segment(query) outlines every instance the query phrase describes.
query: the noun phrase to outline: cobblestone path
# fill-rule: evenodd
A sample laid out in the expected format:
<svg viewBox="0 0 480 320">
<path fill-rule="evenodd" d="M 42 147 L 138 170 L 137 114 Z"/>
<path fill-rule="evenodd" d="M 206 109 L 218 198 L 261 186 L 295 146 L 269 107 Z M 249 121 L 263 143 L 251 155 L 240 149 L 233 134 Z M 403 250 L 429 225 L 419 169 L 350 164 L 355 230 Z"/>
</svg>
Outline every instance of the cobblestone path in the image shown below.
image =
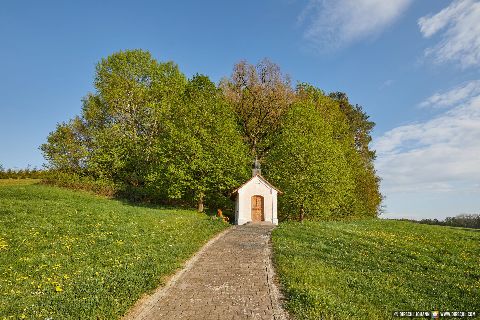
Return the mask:
<svg viewBox="0 0 480 320">
<path fill-rule="evenodd" d="M 248 225 L 232 227 L 208 244 L 193 258 L 188 262 L 186 267 L 170 281 L 165 288 L 159 290 L 133 309 L 126 319 L 148 320 L 155 319 L 272 319 L 287 319 L 280 305 L 278 291 L 273 281 L 273 269 L 271 265 L 271 250 L 269 242 L 272 225 L 262 224 L 248 224 Z"/>
</svg>

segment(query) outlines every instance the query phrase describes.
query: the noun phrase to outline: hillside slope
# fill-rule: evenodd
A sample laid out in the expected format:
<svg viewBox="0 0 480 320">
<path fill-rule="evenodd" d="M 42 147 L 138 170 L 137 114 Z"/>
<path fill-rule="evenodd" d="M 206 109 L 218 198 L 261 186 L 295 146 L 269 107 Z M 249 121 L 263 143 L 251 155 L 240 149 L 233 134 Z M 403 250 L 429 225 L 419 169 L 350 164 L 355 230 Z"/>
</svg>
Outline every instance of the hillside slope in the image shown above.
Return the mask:
<svg viewBox="0 0 480 320">
<path fill-rule="evenodd" d="M 120 316 L 144 293 L 157 286 L 214 235 L 227 226 L 193 211 L 139 207 L 83 193 L 39 185 L 18 184 L 0 180 L 0 319 L 8 318 L 97 319 L 114 319 Z"/>
<path fill-rule="evenodd" d="M 477 230 L 415 224 L 408 222 L 381 220 L 368 220 L 353 222 L 323 222 L 283 223 L 273 233 L 272 237 L 278 274 L 288 297 L 287 309 L 299 319 L 382 319 L 391 318 L 394 311 L 430 311 L 434 310 L 449 311 L 480 311 L 480 234 Z"/>
</svg>

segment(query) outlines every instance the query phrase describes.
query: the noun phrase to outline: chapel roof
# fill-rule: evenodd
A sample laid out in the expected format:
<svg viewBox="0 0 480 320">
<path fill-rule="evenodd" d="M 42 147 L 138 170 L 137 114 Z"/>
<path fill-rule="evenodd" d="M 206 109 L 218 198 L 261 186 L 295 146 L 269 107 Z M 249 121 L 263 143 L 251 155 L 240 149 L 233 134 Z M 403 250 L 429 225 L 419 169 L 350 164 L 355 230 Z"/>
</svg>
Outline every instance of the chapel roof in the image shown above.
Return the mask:
<svg viewBox="0 0 480 320">
<path fill-rule="evenodd" d="M 242 188 L 246 185 L 256 177 L 257 177 L 271 188 L 276 190 L 279 194 L 283 194 L 283 192 L 274 186 L 265 179 L 262 175 L 258 174 L 255 175 L 231 193 L 232 197 L 234 195 Z"/>
</svg>

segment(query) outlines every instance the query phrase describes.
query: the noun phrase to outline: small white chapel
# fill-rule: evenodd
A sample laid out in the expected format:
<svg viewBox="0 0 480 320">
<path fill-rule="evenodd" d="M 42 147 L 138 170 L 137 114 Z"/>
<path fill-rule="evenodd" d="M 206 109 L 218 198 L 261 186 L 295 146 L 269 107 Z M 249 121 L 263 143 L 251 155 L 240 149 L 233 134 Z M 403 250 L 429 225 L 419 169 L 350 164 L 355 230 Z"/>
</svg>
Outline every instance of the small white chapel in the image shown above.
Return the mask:
<svg viewBox="0 0 480 320">
<path fill-rule="evenodd" d="M 277 195 L 282 193 L 282 192 L 269 183 L 261 174 L 260 164 L 258 160 L 256 160 L 252 172 L 252 178 L 235 190 L 234 190 L 232 194 L 235 198 L 235 224 L 240 225 L 250 222 L 269 222 L 278 226 L 277 209 Z"/>
</svg>

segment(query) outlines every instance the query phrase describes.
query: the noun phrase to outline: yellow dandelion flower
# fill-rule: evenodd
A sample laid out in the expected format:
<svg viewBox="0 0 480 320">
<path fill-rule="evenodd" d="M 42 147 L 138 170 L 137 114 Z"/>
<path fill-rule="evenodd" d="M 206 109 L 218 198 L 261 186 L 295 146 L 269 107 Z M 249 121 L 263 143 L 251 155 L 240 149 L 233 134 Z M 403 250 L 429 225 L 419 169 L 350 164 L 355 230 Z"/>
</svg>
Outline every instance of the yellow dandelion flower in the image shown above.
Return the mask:
<svg viewBox="0 0 480 320">
<path fill-rule="evenodd" d="M 8 245 L 6 241 L 2 238 L 0 238 L 0 250 L 7 249 Z"/>
</svg>

